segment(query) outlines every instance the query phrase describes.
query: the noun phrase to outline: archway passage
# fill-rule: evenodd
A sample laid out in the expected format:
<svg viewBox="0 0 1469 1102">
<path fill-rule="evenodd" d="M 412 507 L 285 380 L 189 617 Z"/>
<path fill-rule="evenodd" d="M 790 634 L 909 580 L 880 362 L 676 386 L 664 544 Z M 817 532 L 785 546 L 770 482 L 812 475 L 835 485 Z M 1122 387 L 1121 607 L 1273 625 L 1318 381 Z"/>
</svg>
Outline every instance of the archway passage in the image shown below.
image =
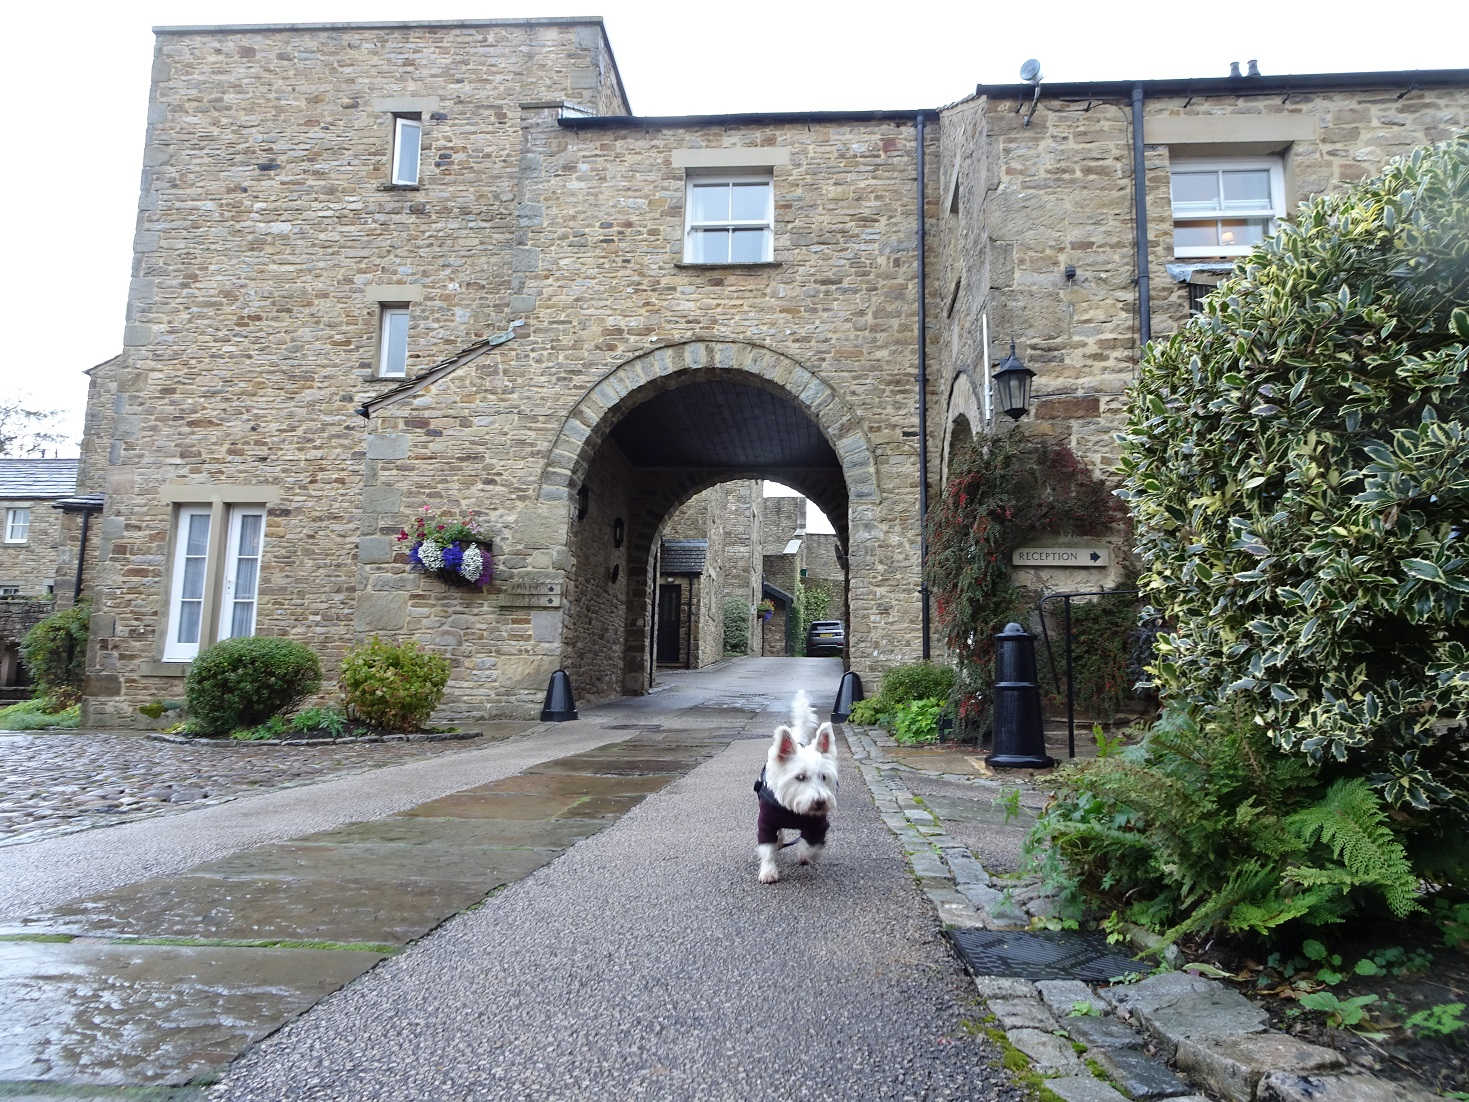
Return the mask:
<svg viewBox="0 0 1469 1102">
<path fill-rule="evenodd" d="M 757 346 L 699 342 L 647 354 L 609 374 L 573 412 L 543 483 L 543 500 L 564 500 L 569 516 L 567 600 L 563 624 L 563 662 L 588 700 L 646 690 L 655 655 L 659 540 L 671 515 L 697 493 L 725 482 L 775 480 L 802 493 L 831 519 L 843 562 L 849 562 L 853 518 L 869 521 L 877 496 L 871 453 L 844 401 L 815 375 L 785 357 Z"/>
</svg>

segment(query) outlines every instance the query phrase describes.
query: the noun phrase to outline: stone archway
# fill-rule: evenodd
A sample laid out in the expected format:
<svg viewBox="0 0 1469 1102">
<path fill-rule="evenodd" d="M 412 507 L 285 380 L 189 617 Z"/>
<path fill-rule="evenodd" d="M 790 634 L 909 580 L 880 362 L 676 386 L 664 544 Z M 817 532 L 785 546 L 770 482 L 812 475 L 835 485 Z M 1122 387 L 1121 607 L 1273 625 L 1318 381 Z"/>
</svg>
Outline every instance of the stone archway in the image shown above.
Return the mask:
<svg viewBox="0 0 1469 1102">
<path fill-rule="evenodd" d="M 985 423 L 980 396 L 971 375 L 966 371 L 960 371 L 952 380 L 946 410 L 940 486 L 947 485 L 952 459 L 957 449 L 974 438 L 978 426 L 982 432 Z"/>
<path fill-rule="evenodd" d="M 584 680 L 593 699 L 613 690 L 611 651 L 616 643 L 620 665 L 617 692 L 644 691 L 654 583 L 648 567 L 659 526 L 679 504 L 711 485 L 743 478 L 772 478 L 802 491 L 830 517 L 848 557 L 849 638 L 862 635 L 874 604 L 878 486 L 876 463 L 863 426 L 845 399 L 827 381 L 789 357 L 764 346 L 742 342 L 694 341 L 653 349 L 615 368 L 586 392 L 565 419 L 542 472 L 537 508 L 542 524 L 562 526 L 567 599 L 563 615 L 563 664 Z M 628 437 L 628 425 L 656 429 L 656 418 L 686 405 L 708 415 L 733 395 L 752 408 L 804 422 L 809 456 L 811 440 L 820 439 L 824 461 L 804 466 L 766 441 L 761 455 L 739 457 L 714 447 L 707 460 L 684 456 L 663 466 L 658 447 Z M 742 413 L 734 408 L 723 419 L 726 439 Z M 626 542 L 609 544 L 605 534 L 615 529 Z M 615 640 L 612 621 L 620 615 L 620 638 Z M 630 463 L 622 449 L 639 454 Z M 596 468 L 616 463 L 611 473 Z"/>
</svg>

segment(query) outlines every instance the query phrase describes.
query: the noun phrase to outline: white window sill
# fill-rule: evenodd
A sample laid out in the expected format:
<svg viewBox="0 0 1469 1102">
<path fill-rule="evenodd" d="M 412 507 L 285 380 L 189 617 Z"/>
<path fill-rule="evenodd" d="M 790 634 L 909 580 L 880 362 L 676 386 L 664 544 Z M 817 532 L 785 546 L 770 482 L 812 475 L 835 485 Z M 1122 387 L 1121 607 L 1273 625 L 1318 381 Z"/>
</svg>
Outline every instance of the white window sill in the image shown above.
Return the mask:
<svg viewBox="0 0 1469 1102">
<path fill-rule="evenodd" d="M 779 261 L 744 262 L 697 262 L 682 261 L 674 263 L 676 268 L 697 269 L 746 269 L 777 268 L 783 266 L 783 262 Z"/>
<path fill-rule="evenodd" d="M 19 540 L 13 540 L 7 539 L 2 542 L 7 546 L 25 546 L 29 541 L 25 539 Z"/>
</svg>

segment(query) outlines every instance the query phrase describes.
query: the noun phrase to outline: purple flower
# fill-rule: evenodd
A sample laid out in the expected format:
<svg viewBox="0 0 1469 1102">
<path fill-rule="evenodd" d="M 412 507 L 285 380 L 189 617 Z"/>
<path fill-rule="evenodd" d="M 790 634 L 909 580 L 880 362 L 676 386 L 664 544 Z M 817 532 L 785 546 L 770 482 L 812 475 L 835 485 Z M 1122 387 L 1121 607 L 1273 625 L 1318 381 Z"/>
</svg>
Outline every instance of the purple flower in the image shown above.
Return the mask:
<svg viewBox="0 0 1469 1102">
<path fill-rule="evenodd" d="M 443 568 L 450 572 L 457 572 L 463 559 L 464 551 L 458 543 L 450 543 L 443 551 Z"/>
</svg>

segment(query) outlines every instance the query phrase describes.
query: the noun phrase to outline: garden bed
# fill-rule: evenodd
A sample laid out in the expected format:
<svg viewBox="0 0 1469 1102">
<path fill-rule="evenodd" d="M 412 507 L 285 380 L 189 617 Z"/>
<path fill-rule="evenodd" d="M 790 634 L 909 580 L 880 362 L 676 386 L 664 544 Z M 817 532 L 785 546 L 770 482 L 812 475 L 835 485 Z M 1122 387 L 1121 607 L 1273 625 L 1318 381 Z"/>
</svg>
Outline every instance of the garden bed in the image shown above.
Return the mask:
<svg viewBox="0 0 1469 1102">
<path fill-rule="evenodd" d="M 1230 973 L 1221 977 L 1268 1012 L 1272 1028 L 1338 1052 L 1354 1067 L 1393 1082 L 1421 1087 L 1454 1099 L 1469 1099 L 1469 1025 L 1454 1026 L 1453 1005 L 1458 1004 L 1460 1021 L 1469 1023 L 1469 956 L 1443 944 L 1441 928 L 1428 920 L 1376 926 L 1377 937 L 1345 937 L 1318 946 L 1326 950 L 1324 962 L 1275 954 L 1263 961 L 1257 955 L 1226 944 L 1181 944 L 1181 961 L 1208 962 Z M 1334 998 L 1344 1008 L 1338 1013 L 1303 1008 L 1300 996 L 1314 993 Z M 1377 974 L 1360 976 L 1354 972 L 1359 961 L 1368 961 Z M 1344 977 L 1331 986 L 1320 981 L 1322 971 Z M 1364 1016 L 1351 1026 L 1341 1019 L 1355 1017 L 1354 1005 Z"/>
</svg>

